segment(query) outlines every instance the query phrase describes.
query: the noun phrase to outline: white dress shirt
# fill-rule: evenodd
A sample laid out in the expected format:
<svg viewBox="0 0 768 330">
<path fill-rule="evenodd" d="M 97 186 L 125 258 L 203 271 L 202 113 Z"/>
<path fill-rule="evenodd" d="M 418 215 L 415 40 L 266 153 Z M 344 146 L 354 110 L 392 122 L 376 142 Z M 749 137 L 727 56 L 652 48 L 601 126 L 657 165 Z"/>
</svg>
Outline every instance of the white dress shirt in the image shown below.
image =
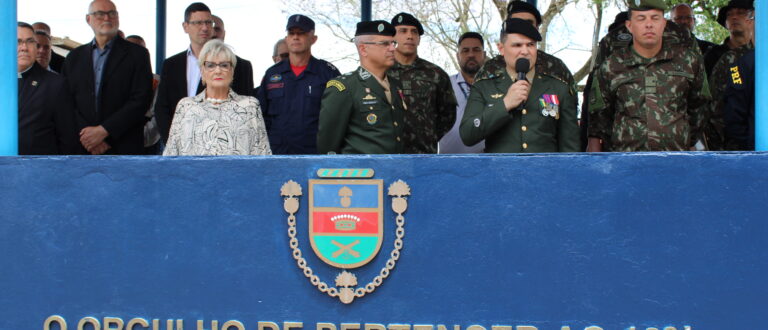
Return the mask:
<svg viewBox="0 0 768 330">
<path fill-rule="evenodd" d="M 449 77 L 457 100 L 456 117 L 456 121 L 448 133 L 441 138 L 438 147 L 438 153 L 443 154 L 470 153 L 483 153 L 485 148 L 485 142 L 482 141 L 472 146 L 465 146 L 461 139 L 459 132 L 459 128 L 464 112 L 470 92 L 471 84 L 467 83 L 461 73 L 458 73 Z"/>
</svg>

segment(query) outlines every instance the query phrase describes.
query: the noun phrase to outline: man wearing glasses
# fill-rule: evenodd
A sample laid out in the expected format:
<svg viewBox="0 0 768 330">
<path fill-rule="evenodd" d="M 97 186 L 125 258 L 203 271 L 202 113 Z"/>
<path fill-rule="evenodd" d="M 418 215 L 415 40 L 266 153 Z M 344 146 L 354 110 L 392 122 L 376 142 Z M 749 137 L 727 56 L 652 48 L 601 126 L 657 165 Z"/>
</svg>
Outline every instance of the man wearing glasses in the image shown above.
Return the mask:
<svg viewBox="0 0 768 330">
<path fill-rule="evenodd" d="M 94 32 L 94 40 L 73 50 L 67 57 L 61 73 L 66 78 L 75 103 L 80 142 L 84 150 L 91 154 L 143 154 L 143 137 L 144 115 L 152 100 L 152 75 L 149 54 L 146 49 L 117 37 L 119 25 L 119 16 L 114 3 L 108 0 L 94 0 L 90 5 L 85 19 Z"/>
<path fill-rule="evenodd" d="M 398 82 L 385 74 L 395 63 L 395 27 L 385 21 L 358 22 L 354 40 L 360 59 L 360 68 L 328 81 L 323 96 L 320 111 L 317 148 L 320 154 L 394 154 L 403 153 L 403 134 L 404 102 Z"/>
<path fill-rule="evenodd" d="M 277 63 L 266 71 L 257 94 L 263 114 L 273 154 L 317 154 L 317 132 L 321 98 L 329 80 L 341 74 L 337 68 L 330 63 L 312 56 L 311 48 L 317 39 L 314 21 L 309 17 L 297 14 L 289 17 L 286 27 L 287 35 L 284 39 L 288 49 L 288 58 Z"/>
<path fill-rule="evenodd" d="M 17 56 L 19 87 L 18 118 L 19 122 L 18 141 L 18 155 L 45 155 L 68 154 L 76 152 L 78 144 L 74 120 L 74 112 L 71 106 L 71 100 L 68 94 L 65 80 L 58 75 L 47 70 L 35 61 L 38 51 L 38 47 L 32 25 L 20 21 L 17 25 L 17 35 L 18 41 Z"/>
<path fill-rule="evenodd" d="M 172 121 L 177 104 L 183 97 L 193 97 L 205 90 L 201 82 L 201 74 L 198 64 L 198 57 L 205 43 L 214 38 L 214 19 L 208 6 L 203 3 L 197 2 L 191 4 L 186 8 L 182 25 L 190 40 L 190 45 L 188 49 L 166 59 L 163 64 L 157 98 L 155 105 L 155 114 L 158 126 L 160 130 L 163 142 L 167 141 Z M 234 75 L 234 79 L 231 86 L 235 93 L 242 95 L 250 95 L 253 89 L 253 74 L 250 62 L 237 58 Z"/>
</svg>

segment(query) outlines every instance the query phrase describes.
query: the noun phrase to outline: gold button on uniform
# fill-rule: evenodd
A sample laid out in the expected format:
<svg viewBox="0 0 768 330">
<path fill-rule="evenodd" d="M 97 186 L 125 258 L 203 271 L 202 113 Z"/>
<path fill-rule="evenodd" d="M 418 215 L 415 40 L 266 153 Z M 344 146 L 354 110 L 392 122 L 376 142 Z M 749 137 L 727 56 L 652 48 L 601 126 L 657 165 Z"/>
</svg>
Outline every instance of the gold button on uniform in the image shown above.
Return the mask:
<svg viewBox="0 0 768 330">
<path fill-rule="evenodd" d="M 398 123 L 396 122 L 392 123 L 395 125 L 393 126 L 398 126 Z"/>
<path fill-rule="evenodd" d="M 522 126 L 521 128 L 523 132 L 527 131 L 527 127 L 526 126 Z"/>
<path fill-rule="evenodd" d="M 401 141 L 400 137 L 397 137 L 396 139 L 398 142 Z"/>
<path fill-rule="evenodd" d="M 526 115 L 527 114 L 527 110 L 525 109 L 523 109 L 522 112 L 523 115 Z"/>
<path fill-rule="evenodd" d="M 523 143 L 522 145 L 523 149 L 527 149 L 528 146 L 527 143 Z"/>
</svg>

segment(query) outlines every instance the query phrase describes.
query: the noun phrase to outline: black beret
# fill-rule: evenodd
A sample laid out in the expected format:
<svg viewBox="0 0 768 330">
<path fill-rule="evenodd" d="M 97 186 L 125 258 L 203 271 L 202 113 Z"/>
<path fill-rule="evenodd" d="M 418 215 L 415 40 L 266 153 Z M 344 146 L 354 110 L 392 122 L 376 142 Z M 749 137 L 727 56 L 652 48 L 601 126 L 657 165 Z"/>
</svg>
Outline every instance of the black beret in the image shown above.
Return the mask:
<svg viewBox="0 0 768 330">
<path fill-rule="evenodd" d="M 396 27 L 400 25 L 413 26 L 417 27 L 419 35 L 424 35 L 424 30 L 422 25 L 413 15 L 406 13 L 402 12 L 392 17 L 391 24 Z"/>
<path fill-rule="evenodd" d="M 537 29 L 527 21 L 522 19 L 516 18 L 507 18 L 503 25 L 503 32 L 510 34 L 521 34 L 530 38 L 536 41 L 541 41 L 542 37 Z"/>
<path fill-rule="evenodd" d="M 394 36 L 396 32 L 394 26 L 387 22 L 382 20 L 377 20 L 375 21 L 365 21 L 357 23 L 356 31 L 354 36 L 367 35 Z"/>
<path fill-rule="evenodd" d="M 754 9 L 753 0 L 731 0 L 726 6 L 721 8 L 718 13 L 717 21 L 721 26 L 726 27 L 727 12 L 731 9 L 738 8 L 752 10 Z"/>
<path fill-rule="evenodd" d="M 527 2 L 523 1 L 516 0 L 508 3 L 507 10 L 508 17 L 515 13 L 522 12 L 526 12 L 531 14 L 535 16 L 537 26 L 542 23 L 542 18 L 540 13 L 537 8 L 533 5 Z"/>
</svg>

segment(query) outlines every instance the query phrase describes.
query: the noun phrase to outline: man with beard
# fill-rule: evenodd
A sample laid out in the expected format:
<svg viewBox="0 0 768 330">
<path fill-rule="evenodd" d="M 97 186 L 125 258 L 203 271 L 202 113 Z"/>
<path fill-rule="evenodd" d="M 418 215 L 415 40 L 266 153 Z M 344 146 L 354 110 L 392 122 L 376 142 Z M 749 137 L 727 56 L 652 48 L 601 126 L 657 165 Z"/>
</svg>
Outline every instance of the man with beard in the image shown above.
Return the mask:
<svg viewBox="0 0 768 330">
<path fill-rule="evenodd" d="M 672 7 L 671 12 L 672 21 L 689 31 L 693 34 L 696 21 L 693 11 L 692 7 L 688 4 L 684 3 L 680 3 Z M 702 40 L 694 36 L 695 39 L 700 49 L 702 54 L 704 54 L 710 49 L 716 45 L 705 40 Z"/>
<path fill-rule="evenodd" d="M 471 87 L 475 81 L 474 76 L 485 62 L 484 41 L 483 37 L 479 33 L 473 32 L 466 32 L 459 39 L 457 53 L 457 57 L 460 67 L 460 72 L 450 77 L 451 82 L 457 102 L 456 113 L 456 122 L 448 133 L 440 140 L 438 149 L 440 154 L 459 153 L 483 153 L 485 146 L 484 140 L 472 146 L 465 146 L 459 135 L 459 130 L 460 122 L 464 112 Z"/>
<path fill-rule="evenodd" d="M 529 21 L 511 17 L 504 22 L 498 47 L 505 64 L 505 71 L 502 75 L 491 78 L 477 78 L 460 124 L 460 134 L 463 142 L 468 145 L 473 145 L 485 139 L 485 151 L 491 153 L 532 153 L 555 152 L 576 152 L 580 149 L 578 124 L 576 118 L 576 98 L 571 92 L 573 87 L 550 74 L 539 72 L 537 68 L 537 42 L 542 40 L 540 33 Z"/>
<path fill-rule="evenodd" d="M 82 147 L 90 154 L 97 155 L 107 153 L 117 155 L 140 154 L 144 152 L 143 134 L 144 116 L 152 101 L 152 77 L 149 53 L 145 48 L 131 43 L 117 36 L 119 25 L 119 15 L 114 2 L 107 0 L 95 0 L 91 2 L 85 19 L 95 34 L 93 40 L 71 51 L 66 58 L 61 73 L 66 79 L 75 102 L 77 123 Z"/>
</svg>

